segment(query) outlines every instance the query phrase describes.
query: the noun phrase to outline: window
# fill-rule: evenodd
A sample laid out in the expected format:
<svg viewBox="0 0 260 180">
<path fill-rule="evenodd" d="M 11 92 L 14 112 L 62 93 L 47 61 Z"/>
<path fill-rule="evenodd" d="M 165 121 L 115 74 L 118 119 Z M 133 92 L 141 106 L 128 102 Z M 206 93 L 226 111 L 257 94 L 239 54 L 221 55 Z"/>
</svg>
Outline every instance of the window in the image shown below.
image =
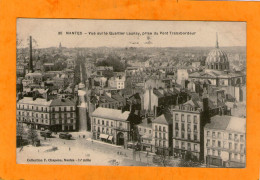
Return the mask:
<svg viewBox="0 0 260 180">
<path fill-rule="evenodd" d="M 238 144 L 236 142 L 235 144 L 235 150 L 239 149 L 238 148 Z"/>
<path fill-rule="evenodd" d="M 215 132 L 212 133 L 213 138 L 215 138 Z"/>
<path fill-rule="evenodd" d="M 166 128 L 164 126 L 163 129 L 164 133 L 166 130 Z"/>
<path fill-rule="evenodd" d="M 191 131 L 191 127 L 190 129 L 191 125 L 189 124 L 187 124 L 187 127 L 188 131 Z"/>
<path fill-rule="evenodd" d="M 191 123 L 190 115 L 187 115 L 187 119 L 188 123 Z"/>
<path fill-rule="evenodd" d="M 159 131 L 161 131 L 161 126 L 159 126 Z"/>
<path fill-rule="evenodd" d="M 41 114 L 41 118 L 43 118 L 43 114 Z"/>
<path fill-rule="evenodd" d="M 181 142 L 181 148 L 184 149 L 185 149 L 185 145 L 184 142 Z"/>
<path fill-rule="evenodd" d="M 216 154 L 216 151 L 214 149 L 213 151 L 213 156 L 217 155 Z"/>
<path fill-rule="evenodd" d="M 163 139 L 166 139 L 166 136 L 164 132 L 163 135 Z"/>
<path fill-rule="evenodd" d="M 191 140 L 191 135 L 192 134 L 188 133 L 188 140 Z"/>
<path fill-rule="evenodd" d="M 106 121 L 106 126 L 109 126 L 109 121 Z"/>
<path fill-rule="evenodd" d="M 221 138 L 221 134 L 222 133 L 218 132 L 218 138 Z"/>
<path fill-rule="evenodd" d="M 155 129 L 157 132 L 157 125 L 155 125 Z"/>
<path fill-rule="evenodd" d="M 218 147 L 221 147 L 221 141 L 218 141 Z"/>
<path fill-rule="evenodd" d="M 98 118 L 98 124 L 100 124 L 100 120 Z"/>
<path fill-rule="evenodd" d="M 229 160 L 233 159 L 232 158 L 232 153 L 229 153 Z"/>
<path fill-rule="evenodd" d="M 232 149 L 232 143 L 229 143 L 229 149 Z"/>
<path fill-rule="evenodd" d="M 175 133 L 176 138 L 177 137 L 179 136 L 179 132 L 177 130 Z"/>
<path fill-rule="evenodd" d="M 219 149 L 218 154 L 218 156 L 221 156 L 221 151 Z"/>
<path fill-rule="evenodd" d="M 179 128 L 178 123 L 175 123 L 175 129 L 178 130 L 179 130 Z"/>
<path fill-rule="evenodd" d="M 149 134 L 151 134 L 151 130 L 149 130 Z"/>
<path fill-rule="evenodd" d="M 244 148 L 243 144 L 240 144 L 240 151 L 242 152 Z"/>
<path fill-rule="evenodd" d="M 234 136 L 235 141 L 238 141 L 238 135 L 236 133 Z"/>
<path fill-rule="evenodd" d="M 243 142 L 244 140 L 244 136 L 242 135 L 240 135 L 240 141 Z"/>
<path fill-rule="evenodd" d="M 178 114 L 175 114 L 175 120 L 178 121 L 179 119 Z"/>
<path fill-rule="evenodd" d="M 229 140 L 232 140 L 232 134 L 229 134 Z"/>
<path fill-rule="evenodd" d="M 179 148 L 179 142 L 177 141 L 175 141 L 175 147 L 178 148 Z"/>
<path fill-rule="evenodd" d="M 73 111 L 73 107 L 70 107 L 70 111 Z"/>
<path fill-rule="evenodd" d="M 210 139 L 207 139 L 207 141 L 206 146 L 210 146 Z"/>
<path fill-rule="evenodd" d="M 210 149 L 207 149 L 207 154 L 210 155 Z"/>
<path fill-rule="evenodd" d="M 181 138 L 183 138 L 184 140 L 185 136 L 184 132 L 181 132 Z"/>
<path fill-rule="evenodd" d="M 159 138 L 161 138 L 161 133 L 159 133 Z"/>
<path fill-rule="evenodd" d="M 144 129 L 144 133 L 146 133 L 146 129 Z"/>
<path fill-rule="evenodd" d="M 197 124 L 197 116 L 194 116 L 194 123 Z"/>
<path fill-rule="evenodd" d="M 207 135 L 209 138 L 210 134 L 210 131 L 207 131 Z"/>
<path fill-rule="evenodd" d="M 212 141 L 212 146 L 215 147 L 215 140 Z"/>
<path fill-rule="evenodd" d="M 197 141 L 197 134 L 194 134 L 194 141 Z"/>
<path fill-rule="evenodd" d="M 197 125 L 194 125 L 194 131 L 197 131 Z"/>
<path fill-rule="evenodd" d="M 181 120 L 182 122 L 185 121 L 183 113 L 181 116 Z"/>
<path fill-rule="evenodd" d="M 191 145 L 192 144 L 188 143 L 187 142 L 188 150 L 191 150 Z"/>
<path fill-rule="evenodd" d="M 183 122 L 181 125 L 181 130 L 185 131 L 185 127 Z"/>
<path fill-rule="evenodd" d="M 167 146 L 166 145 L 165 141 L 163 141 L 163 147 Z"/>
<path fill-rule="evenodd" d="M 102 120 L 102 125 L 104 125 L 104 120 Z"/>
<path fill-rule="evenodd" d="M 155 138 L 157 138 L 157 132 L 155 132 Z"/>
<path fill-rule="evenodd" d="M 197 150 L 198 145 L 196 144 L 194 144 L 194 150 L 197 151 L 198 149 Z"/>
</svg>

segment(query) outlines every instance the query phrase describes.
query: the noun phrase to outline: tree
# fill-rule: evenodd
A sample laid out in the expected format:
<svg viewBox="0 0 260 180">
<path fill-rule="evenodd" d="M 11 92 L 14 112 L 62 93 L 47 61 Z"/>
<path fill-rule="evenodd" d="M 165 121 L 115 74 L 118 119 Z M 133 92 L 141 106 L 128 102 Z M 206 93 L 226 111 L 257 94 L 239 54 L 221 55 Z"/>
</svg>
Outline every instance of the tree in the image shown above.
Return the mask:
<svg viewBox="0 0 260 180">
<path fill-rule="evenodd" d="M 28 140 L 33 144 L 31 145 L 35 145 L 35 143 L 36 143 L 38 139 L 38 135 L 36 130 L 31 127 L 28 131 L 27 134 L 27 136 Z"/>
<path fill-rule="evenodd" d="M 22 144 L 22 139 L 25 134 L 25 131 L 23 126 L 22 123 L 17 123 L 16 132 L 17 138 L 18 136 L 17 140 L 18 142 L 18 146 L 21 146 Z"/>
<path fill-rule="evenodd" d="M 16 134 L 17 136 L 21 136 L 22 137 L 25 133 L 23 125 L 21 123 L 17 123 Z"/>
<path fill-rule="evenodd" d="M 164 149 L 158 153 L 156 154 L 158 155 L 153 156 L 153 163 L 157 164 L 157 165 L 165 167 L 174 166 L 172 161 L 171 160 L 170 155 L 169 157 L 166 153 L 166 150 Z"/>
</svg>

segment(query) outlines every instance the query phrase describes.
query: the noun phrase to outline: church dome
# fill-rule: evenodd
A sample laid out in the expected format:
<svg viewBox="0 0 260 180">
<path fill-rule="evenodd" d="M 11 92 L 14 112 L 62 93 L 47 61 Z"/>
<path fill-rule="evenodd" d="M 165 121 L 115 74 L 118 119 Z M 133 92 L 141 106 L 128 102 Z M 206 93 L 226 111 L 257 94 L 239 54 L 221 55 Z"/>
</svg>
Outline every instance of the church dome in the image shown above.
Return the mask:
<svg viewBox="0 0 260 180">
<path fill-rule="evenodd" d="M 206 67 L 207 69 L 220 70 L 229 70 L 229 63 L 228 58 L 226 53 L 219 48 L 218 42 L 218 38 L 216 36 L 216 47 L 210 51 L 206 59 Z"/>
<path fill-rule="evenodd" d="M 215 63 L 215 62 L 217 63 L 222 62 L 220 63 L 228 62 L 228 58 L 226 53 L 220 49 L 218 48 L 214 48 L 216 49 L 211 50 L 207 57 L 206 62 L 207 63 Z"/>
</svg>

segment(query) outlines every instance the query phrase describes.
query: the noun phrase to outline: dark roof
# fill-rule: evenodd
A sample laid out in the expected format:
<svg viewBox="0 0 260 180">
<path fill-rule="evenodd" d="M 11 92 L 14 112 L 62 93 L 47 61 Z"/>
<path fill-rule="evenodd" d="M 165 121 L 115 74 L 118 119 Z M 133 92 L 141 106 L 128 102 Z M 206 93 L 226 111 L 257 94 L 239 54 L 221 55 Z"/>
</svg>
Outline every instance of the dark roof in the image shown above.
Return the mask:
<svg viewBox="0 0 260 180">
<path fill-rule="evenodd" d="M 147 121 L 149 120 L 146 118 L 141 121 L 143 122 L 137 125 L 139 126 L 152 128 L 152 123 Z"/>
<path fill-rule="evenodd" d="M 154 89 L 153 92 L 156 96 L 160 98 L 165 96 L 162 95 L 164 94 L 162 94 L 156 89 Z"/>
<path fill-rule="evenodd" d="M 77 104 L 73 101 L 68 99 L 53 99 L 50 105 L 51 106 L 74 106 Z"/>
<path fill-rule="evenodd" d="M 207 124 L 206 123 L 205 128 L 209 129 L 213 129 L 224 130 L 228 127 L 229 122 L 232 116 L 221 116 L 217 115 L 217 116 L 212 117 L 210 121 L 211 122 Z"/>
</svg>

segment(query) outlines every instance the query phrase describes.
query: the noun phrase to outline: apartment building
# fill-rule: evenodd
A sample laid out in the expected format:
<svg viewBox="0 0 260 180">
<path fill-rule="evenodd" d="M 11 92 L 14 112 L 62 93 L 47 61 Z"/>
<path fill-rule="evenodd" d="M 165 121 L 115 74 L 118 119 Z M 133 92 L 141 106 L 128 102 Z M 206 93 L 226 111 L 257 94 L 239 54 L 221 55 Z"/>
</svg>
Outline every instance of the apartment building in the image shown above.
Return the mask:
<svg viewBox="0 0 260 180">
<path fill-rule="evenodd" d="M 129 111 L 125 111 L 114 109 L 99 107 L 92 113 L 91 122 L 91 124 L 92 138 L 119 145 L 123 145 L 126 147 L 127 142 L 130 138 L 130 123 L 128 120 L 130 112 Z"/>
<path fill-rule="evenodd" d="M 246 137 L 246 119 L 232 116 L 221 116 L 217 115 L 217 116 L 212 117 L 210 123 L 206 124 L 204 131 L 204 144 L 205 142 L 204 149 L 204 160 L 208 166 L 229 167 L 245 167 L 246 157 L 246 143 L 245 145 Z"/>
<path fill-rule="evenodd" d="M 48 129 L 56 132 L 59 131 L 72 131 L 76 130 L 76 104 L 74 101 L 67 99 L 59 99 L 49 100 L 40 98 L 35 99 L 31 97 L 25 97 L 17 102 L 17 122 L 25 124 L 30 127 L 37 129 Z"/>
</svg>

